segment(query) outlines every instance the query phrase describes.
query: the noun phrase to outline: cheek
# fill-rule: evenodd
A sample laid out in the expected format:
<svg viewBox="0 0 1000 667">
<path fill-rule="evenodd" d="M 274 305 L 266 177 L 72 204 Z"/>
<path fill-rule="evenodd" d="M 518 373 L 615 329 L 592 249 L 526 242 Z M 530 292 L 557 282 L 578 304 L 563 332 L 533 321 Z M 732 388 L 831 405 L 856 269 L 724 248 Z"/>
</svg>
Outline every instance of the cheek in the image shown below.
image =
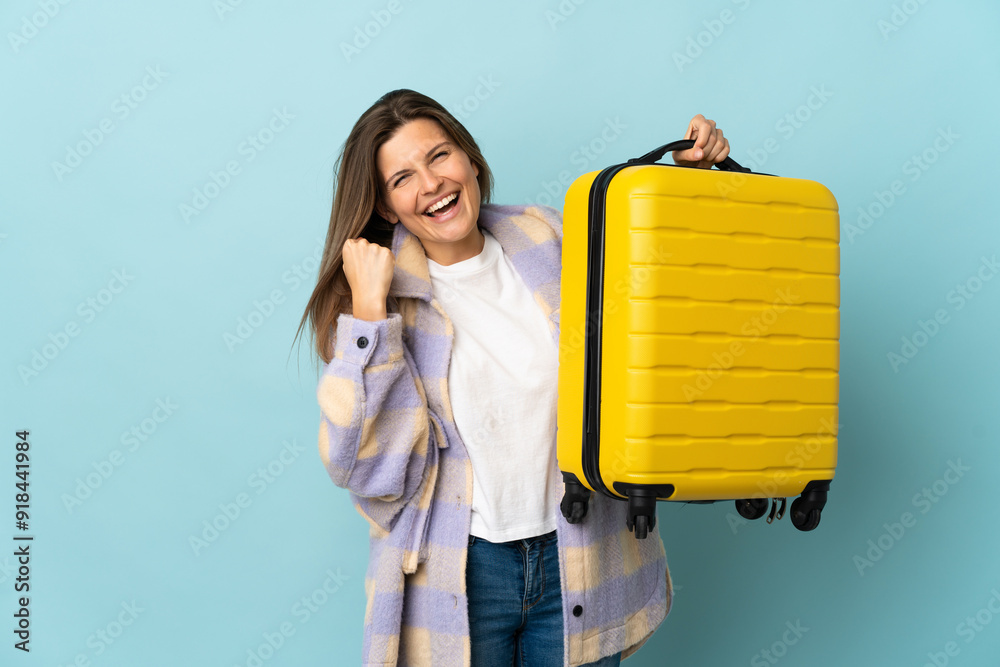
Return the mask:
<svg viewBox="0 0 1000 667">
<path fill-rule="evenodd" d="M 405 191 L 397 190 L 389 195 L 387 202 L 392 211 L 398 216 L 403 215 L 412 211 L 412 197 L 408 197 Z M 408 201 L 411 205 L 407 208 Z"/>
<path fill-rule="evenodd" d="M 473 169 L 474 170 L 470 170 L 470 180 L 471 182 L 470 187 L 474 194 L 477 195 L 477 202 L 481 194 L 478 180 L 478 175 L 477 170 Z"/>
<path fill-rule="evenodd" d="M 462 170 L 461 178 L 470 183 L 470 186 L 478 187 L 478 183 L 477 179 L 478 175 L 475 165 L 471 163 L 467 163 Z"/>
</svg>

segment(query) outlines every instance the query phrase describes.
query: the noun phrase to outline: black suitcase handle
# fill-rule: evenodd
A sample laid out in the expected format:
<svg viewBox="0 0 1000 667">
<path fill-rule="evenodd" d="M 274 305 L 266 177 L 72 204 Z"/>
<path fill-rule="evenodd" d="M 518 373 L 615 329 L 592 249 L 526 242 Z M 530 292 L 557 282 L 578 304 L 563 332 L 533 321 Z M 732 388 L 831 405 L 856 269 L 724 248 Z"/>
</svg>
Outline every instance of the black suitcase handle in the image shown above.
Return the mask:
<svg viewBox="0 0 1000 667">
<path fill-rule="evenodd" d="M 640 157 L 630 159 L 626 162 L 630 165 L 639 165 L 654 164 L 659 160 L 668 152 L 691 149 L 694 145 L 695 141 L 691 139 L 683 139 L 666 144 Z M 714 164 L 718 169 L 726 171 L 745 172 L 749 173 L 751 170 L 740 165 L 729 156 L 721 162 Z"/>
</svg>

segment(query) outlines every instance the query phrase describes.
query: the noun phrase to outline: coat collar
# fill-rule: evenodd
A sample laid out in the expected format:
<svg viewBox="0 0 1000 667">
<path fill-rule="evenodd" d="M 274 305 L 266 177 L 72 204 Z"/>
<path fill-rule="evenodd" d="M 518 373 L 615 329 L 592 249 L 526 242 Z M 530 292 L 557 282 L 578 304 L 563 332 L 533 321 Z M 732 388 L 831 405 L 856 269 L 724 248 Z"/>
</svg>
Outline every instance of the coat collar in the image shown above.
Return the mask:
<svg viewBox="0 0 1000 667">
<path fill-rule="evenodd" d="M 482 204 L 480 208 L 479 225 L 490 232 L 500 244 L 516 270 L 530 290 L 557 332 L 560 295 L 562 222 L 556 209 L 529 206 Z M 395 268 L 389 292 L 389 296 L 414 298 L 429 302 L 434 298 L 429 274 L 426 254 L 418 238 L 401 224 L 395 223 L 391 249 L 395 257 Z"/>
</svg>

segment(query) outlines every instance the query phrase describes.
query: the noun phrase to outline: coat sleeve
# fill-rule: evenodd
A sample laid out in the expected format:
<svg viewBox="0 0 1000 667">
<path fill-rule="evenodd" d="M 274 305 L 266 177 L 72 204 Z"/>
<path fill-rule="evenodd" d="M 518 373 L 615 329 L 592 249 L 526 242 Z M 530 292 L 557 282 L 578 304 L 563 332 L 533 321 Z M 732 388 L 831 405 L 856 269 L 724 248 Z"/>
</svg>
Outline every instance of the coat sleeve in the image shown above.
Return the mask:
<svg viewBox="0 0 1000 667">
<path fill-rule="evenodd" d="M 339 315 L 333 357 L 325 367 L 317 389 L 321 415 L 319 434 L 319 453 L 334 484 L 349 490 L 355 506 L 374 528 L 388 532 L 408 502 L 423 501 L 433 483 L 428 477 L 436 470 L 438 433 L 430 427 L 431 418 L 423 388 L 415 374 L 411 358 L 402 343 L 402 318 L 396 312 L 381 321 L 366 321 L 344 314 Z"/>
</svg>

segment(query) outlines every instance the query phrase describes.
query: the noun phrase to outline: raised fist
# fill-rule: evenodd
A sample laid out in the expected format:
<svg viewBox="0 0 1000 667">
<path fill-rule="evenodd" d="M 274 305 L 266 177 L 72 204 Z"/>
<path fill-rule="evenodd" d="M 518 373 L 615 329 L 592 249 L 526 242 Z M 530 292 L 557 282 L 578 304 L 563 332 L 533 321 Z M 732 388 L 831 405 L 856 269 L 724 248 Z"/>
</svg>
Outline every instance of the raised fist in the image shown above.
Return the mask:
<svg viewBox="0 0 1000 667">
<path fill-rule="evenodd" d="M 354 312 L 354 316 L 369 320 L 385 319 L 386 300 L 394 272 L 394 257 L 390 249 L 361 238 L 346 240 L 343 249 L 343 268 L 351 289 Z"/>
</svg>

